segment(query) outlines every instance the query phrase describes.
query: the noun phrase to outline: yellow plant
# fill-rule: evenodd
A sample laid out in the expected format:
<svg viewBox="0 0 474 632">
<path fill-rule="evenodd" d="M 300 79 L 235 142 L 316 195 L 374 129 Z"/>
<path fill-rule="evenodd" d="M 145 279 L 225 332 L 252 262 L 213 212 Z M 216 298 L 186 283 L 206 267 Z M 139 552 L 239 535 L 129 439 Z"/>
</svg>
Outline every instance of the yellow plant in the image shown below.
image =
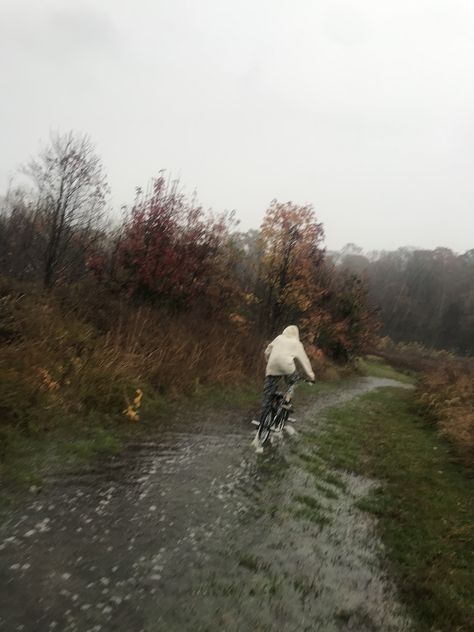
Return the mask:
<svg viewBox="0 0 474 632">
<path fill-rule="evenodd" d="M 39 368 L 38 371 L 39 377 L 41 378 L 42 384 L 47 390 L 52 391 L 58 390 L 59 386 L 58 382 L 53 379 L 51 375 L 47 369 Z"/>
<path fill-rule="evenodd" d="M 137 389 L 136 394 L 134 400 L 134 405 L 137 409 L 141 406 L 142 396 L 143 398 L 143 393 L 141 389 Z"/>
<path fill-rule="evenodd" d="M 143 396 L 143 392 L 141 389 L 137 389 L 133 401 L 133 403 L 129 403 L 127 407 L 122 413 L 131 421 L 137 422 L 140 418 L 139 413 L 139 408 L 140 408 Z"/>
</svg>

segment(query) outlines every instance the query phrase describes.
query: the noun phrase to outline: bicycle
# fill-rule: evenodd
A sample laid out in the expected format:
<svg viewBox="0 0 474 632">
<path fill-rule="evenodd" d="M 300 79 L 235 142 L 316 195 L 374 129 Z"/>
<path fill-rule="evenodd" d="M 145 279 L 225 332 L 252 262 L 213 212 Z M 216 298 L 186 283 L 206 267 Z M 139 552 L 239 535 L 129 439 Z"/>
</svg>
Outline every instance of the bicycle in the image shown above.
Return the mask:
<svg viewBox="0 0 474 632">
<path fill-rule="evenodd" d="M 261 422 L 257 431 L 257 439 L 262 447 L 268 439 L 272 431 L 277 432 L 282 431 L 288 419 L 290 412 L 290 404 L 296 384 L 302 378 L 298 378 L 298 380 L 288 386 L 285 393 L 278 391 L 274 393 L 270 407 L 262 422 Z"/>
</svg>

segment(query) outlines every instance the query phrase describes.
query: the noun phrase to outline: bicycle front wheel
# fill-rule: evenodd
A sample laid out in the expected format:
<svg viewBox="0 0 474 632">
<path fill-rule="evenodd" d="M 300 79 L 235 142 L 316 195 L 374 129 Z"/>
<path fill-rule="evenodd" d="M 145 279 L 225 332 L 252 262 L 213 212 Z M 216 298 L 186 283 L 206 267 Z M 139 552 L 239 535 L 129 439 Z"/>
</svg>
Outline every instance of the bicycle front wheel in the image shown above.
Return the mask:
<svg viewBox="0 0 474 632">
<path fill-rule="evenodd" d="M 258 440 L 262 446 L 267 440 L 270 434 L 273 419 L 272 418 L 272 411 L 270 410 L 267 414 L 262 422 L 261 422 L 257 432 Z"/>
</svg>

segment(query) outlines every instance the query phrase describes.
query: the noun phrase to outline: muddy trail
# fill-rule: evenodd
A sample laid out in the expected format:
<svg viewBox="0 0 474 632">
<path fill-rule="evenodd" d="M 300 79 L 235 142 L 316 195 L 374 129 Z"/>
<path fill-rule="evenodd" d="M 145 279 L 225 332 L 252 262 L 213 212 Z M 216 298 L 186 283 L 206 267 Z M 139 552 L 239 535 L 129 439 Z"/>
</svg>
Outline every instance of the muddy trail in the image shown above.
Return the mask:
<svg viewBox="0 0 474 632">
<path fill-rule="evenodd" d="M 366 495 L 376 482 L 340 472 L 336 478 L 329 472 L 316 490 L 312 476 L 300 466 L 297 454 L 304 446 L 305 432 L 317 430 L 324 421 L 325 409 L 381 386 L 399 383 L 377 378 L 362 378 L 346 383 L 330 395 L 308 398 L 298 409 L 297 432 L 275 441 L 259 455 L 250 446 L 254 430 L 247 420 L 234 415 L 198 414 L 173 424 L 153 442 L 129 446 L 126 452 L 93 470 L 88 469 L 50 480 L 44 491 L 17 508 L 0 527 L 0 631 L 73 632 L 243 631 L 317 631 L 398 632 L 411 629 L 384 568 L 382 547 L 375 534 L 373 519 L 355 507 L 357 500 Z M 320 520 L 305 520 L 301 498 L 307 503 L 310 496 L 324 510 Z"/>
</svg>

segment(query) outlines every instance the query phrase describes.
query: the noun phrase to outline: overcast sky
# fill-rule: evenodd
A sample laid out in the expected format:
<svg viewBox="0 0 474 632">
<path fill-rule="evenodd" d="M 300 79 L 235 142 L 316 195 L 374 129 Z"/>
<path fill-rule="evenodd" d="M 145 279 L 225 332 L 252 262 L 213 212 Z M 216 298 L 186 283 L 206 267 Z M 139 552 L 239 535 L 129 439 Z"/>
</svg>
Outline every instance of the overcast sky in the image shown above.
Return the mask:
<svg viewBox="0 0 474 632">
<path fill-rule="evenodd" d="M 0 0 L 0 190 L 5 190 L 16 166 L 35 153 L 51 129 L 84 131 L 91 135 L 106 166 L 116 208 L 132 200 L 135 186 L 144 184 L 163 167 L 180 177 L 190 192 L 196 187 L 201 203 L 216 210 L 235 209 L 244 229 L 258 226 L 271 198 L 313 204 L 326 229 L 328 248 L 338 248 L 353 241 L 367 249 L 390 249 L 407 244 L 429 248 L 443 245 L 460 252 L 474 247 L 474 2 L 470 0 L 251 0 Z"/>
</svg>

